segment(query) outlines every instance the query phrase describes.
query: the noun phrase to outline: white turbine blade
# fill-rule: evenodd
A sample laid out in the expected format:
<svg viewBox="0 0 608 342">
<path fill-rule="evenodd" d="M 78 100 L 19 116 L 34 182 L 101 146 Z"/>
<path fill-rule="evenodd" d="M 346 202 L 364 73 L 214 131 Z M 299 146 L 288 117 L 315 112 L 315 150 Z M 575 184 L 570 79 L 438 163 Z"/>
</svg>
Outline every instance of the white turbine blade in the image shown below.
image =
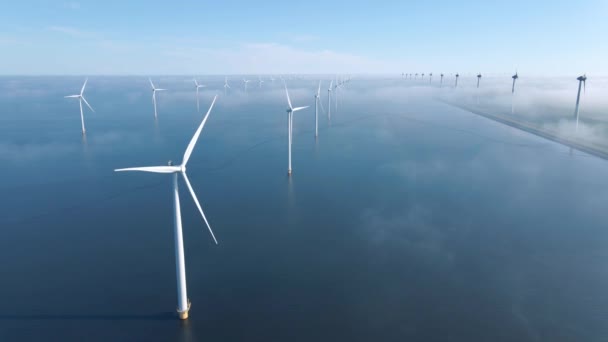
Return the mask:
<svg viewBox="0 0 608 342">
<path fill-rule="evenodd" d="M 168 89 L 164 89 L 158 88 L 154 90 L 158 91 L 165 91 Z"/>
<path fill-rule="evenodd" d="M 194 82 L 196 87 L 200 86 L 199 85 L 196 79 L 193 79 Z"/>
<path fill-rule="evenodd" d="M 80 95 L 82 95 L 85 89 L 86 85 L 88 81 L 88 77 L 86 80 L 85 78 L 85 81 L 81 89 Z"/>
<path fill-rule="evenodd" d="M 190 142 L 186 150 L 183 158 L 182 165 L 186 165 L 191 155 L 197 141 L 207 120 L 210 113 L 214 105 L 217 98 L 217 94 L 213 100 L 208 111 L 205 116 Z"/>
<path fill-rule="evenodd" d="M 205 222 L 210 233 L 216 245 L 218 244 L 217 240 L 208 222 L 200 204 L 194 191 L 185 172 L 181 173 L 190 192 L 193 199 L 202 217 Z"/>
<path fill-rule="evenodd" d="M 155 87 L 151 80 L 151 78 L 149 78 L 149 81 L 151 86 L 154 91 L 155 89 Z"/>
<path fill-rule="evenodd" d="M 333 80 L 331 80 L 329 88 L 330 92 L 331 91 L 333 83 Z"/>
<path fill-rule="evenodd" d="M 285 84 L 286 95 L 289 107 L 289 108 L 293 110 L 293 109 L 290 99 L 287 87 L 286 86 Z"/>
<path fill-rule="evenodd" d="M 64 98 L 77 98 L 81 96 L 79 95 L 71 95 L 67 96 L 64 96 Z"/>
<path fill-rule="evenodd" d="M 86 100 L 84 97 L 85 96 L 81 96 L 82 99 L 85 103 L 91 110 L 91 111 L 95 112 L 95 111 Z"/>
<path fill-rule="evenodd" d="M 292 109 L 292 112 L 294 112 L 308 108 L 310 106 L 304 106 L 302 107 L 297 107 Z"/>
<path fill-rule="evenodd" d="M 149 172 L 154 173 L 171 173 L 178 172 L 182 169 L 178 166 L 153 166 L 149 167 L 135 167 L 129 168 L 115 169 L 114 172 L 133 171 Z"/>
<path fill-rule="evenodd" d="M 321 81 L 319 81 L 318 89 L 317 96 L 321 96 L 320 95 Z"/>
</svg>

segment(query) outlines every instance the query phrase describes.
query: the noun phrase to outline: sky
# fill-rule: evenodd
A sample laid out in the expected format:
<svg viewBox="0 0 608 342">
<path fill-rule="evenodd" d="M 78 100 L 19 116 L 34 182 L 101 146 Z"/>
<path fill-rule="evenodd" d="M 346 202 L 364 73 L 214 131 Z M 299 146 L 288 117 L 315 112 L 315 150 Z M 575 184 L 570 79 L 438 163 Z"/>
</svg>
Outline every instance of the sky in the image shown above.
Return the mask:
<svg viewBox="0 0 608 342">
<path fill-rule="evenodd" d="M 530 75 L 608 75 L 608 19 L 608 0 L 579 1 L 437 1 L 346 1 L 342 0 L 272 1 L 78 1 L 6 0 L 0 11 L 0 75 L 68 75 L 261 74 L 311 73 L 392 74 L 423 72 L 509 74 L 515 70 Z"/>
</svg>

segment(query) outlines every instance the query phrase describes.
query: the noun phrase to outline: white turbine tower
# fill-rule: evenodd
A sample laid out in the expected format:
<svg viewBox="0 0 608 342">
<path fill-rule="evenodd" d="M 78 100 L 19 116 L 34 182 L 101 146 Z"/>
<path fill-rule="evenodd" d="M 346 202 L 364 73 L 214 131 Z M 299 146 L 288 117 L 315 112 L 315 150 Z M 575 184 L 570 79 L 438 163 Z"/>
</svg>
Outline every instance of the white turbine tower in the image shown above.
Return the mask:
<svg viewBox="0 0 608 342">
<path fill-rule="evenodd" d="M 207 86 L 198 83 L 196 79 L 193 79 L 195 85 L 196 91 L 196 95 L 197 111 L 199 111 L 199 89 L 202 88 L 206 87 Z"/>
<path fill-rule="evenodd" d="M 293 114 L 297 111 L 302 110 L 308 108 L 308 106 L 299 107 L 293 108 L 289 95 L 286 85 L 285 86 L 287 100 L 289 107 L 287 110 L 288 116 L 288 175 L 291 175 L 292 171 L 291 162 L 291 152 L 292 138 L 293 118 Z"/>
<path fill-rule="evenodd" d="M 332 90 L 333 80 L 331 80 L 330 85 L 328 89 L 328 120 L 331 121 L 331 94 Z"/>
<path fill-rule="evenodd" d="M 317 93 L 315 95 L 315 137 L 318 137 L 318 108 L 320 101 L 320 93 L 321 81 L 319 81 L 319 84 Z"/>
<path fill-rule="evenodd" d="M 247 86 L 250 81 L 250 80 L 243 79 L 244 85 L 245 90 L 247 90 Z"/>
<path fill-rule="evenodd" d="M 81 89 L 81 93 L 77 95 L 73 95 L 65 96 L 65 98 L 77 98 L 79 99 L 80 109 L 81 120 L 82 134 L 84 135 L 86 132 L 84 121 L 83 111 L 82 102 L 84 101 L 87 106 L 91 109 L 91 111 L 95 112 L 88 102 L 86 100 L 83 95 L 88 79 L 85 79 L 85 81 Z"/>
<path fill-rule="evenodd" d="M 578 77 L 577 80 L 579 81 L 577 97 L 575 110 L 575 114 L 574 114 L 576 121 L 576 131 L 578 131 L 579 115 L 579 107 L 581 91 L 581 87 L 582 85 L 585 92 L 586 88 L 586 78 L 587 80 L 586 74 L 583 75 Z"/>
<path fill-rule="evenodd" d="M 264 82 L 261 77 L 257 77 L 259 78 L 259 86 L 261 89 L 263 82 L 264 84 Z"/>
<path fill-rule="evenodd" d="M 442 72 L 440 75 L 440 87 L 441 89 L 442 85 L 444 75 Z"/>
<path fill-rule="evenodd" d="M 157 109 L 156 96 L 156 92 L 159 91 L 164 91 L 167 89 L 155 88 L 155 87 L 150 78 L 149 77 L 149 81 L 153 92 L 152 100 L 153 99 L 154 110 L 155 118 L 157 118 Z"/>
<path fill-rule="evenodd" d="M 217 97 L 216 94 L 209 109 L 186 149 L 181 165 L 173 165 L 171 160 L 167 166 L 138 167 L 130 168 L 116 169 L 115 172 L 126 171 L 137 171 L 157 173 L 173 174 L 173 189 L 172 189 L 174 204 L 174 236 L 176 264 L 177 292 L 178 305 L 177 310 L 180 319 L 184 320 L 188 318 L 188 313 L 191 305 L 187 296 L 185 262 L 181 216 L 179 193 L 178 190 L 178 176 L 180 173 L 215 243 L 218 244 L 215 236 L 206 218 L 195 193 L 186 174 L 186 166 L 207 119 L 213 107 Z"/>
</svg>

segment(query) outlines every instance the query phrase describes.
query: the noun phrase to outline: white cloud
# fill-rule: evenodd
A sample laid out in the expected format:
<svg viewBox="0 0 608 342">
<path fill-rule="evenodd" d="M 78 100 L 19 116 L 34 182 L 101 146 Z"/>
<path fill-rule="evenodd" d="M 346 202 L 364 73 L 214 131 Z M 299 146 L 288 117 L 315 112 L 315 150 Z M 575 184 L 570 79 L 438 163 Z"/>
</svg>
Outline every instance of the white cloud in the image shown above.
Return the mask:
<svg viewBox="0 0 608 342">
<path fill-rule="evenodd" d="M 94 35 L 93 33 L 81 30 L 76 28 L 64 26 L 49 26 L 46 30 L 61 33 L 74 37 L 82 38 L 83 37 L 90 37 Z"/>
</svg>

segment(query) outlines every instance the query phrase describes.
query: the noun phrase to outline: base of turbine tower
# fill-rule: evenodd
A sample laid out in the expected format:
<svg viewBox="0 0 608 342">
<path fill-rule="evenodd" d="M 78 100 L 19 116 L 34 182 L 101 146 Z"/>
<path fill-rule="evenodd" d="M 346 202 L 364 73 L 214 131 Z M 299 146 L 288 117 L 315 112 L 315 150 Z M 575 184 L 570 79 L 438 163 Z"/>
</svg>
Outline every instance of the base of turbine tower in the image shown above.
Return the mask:
<svg viewBox="0 0 608 342">
<path fill-rule="evenodd" d="M 179 310 L 179 307 L 177 310 L 178 316 L 180 320 L 187 320 L 189 316 L 189 311 L 191 306 L 191 302 L 189 301 L 188 300 L 188 305 L 186 309 L 182 311 Z"/>
<path fill-rule="evenodd" d="M 291 175 L 292 174 L 292 170 L 288 170 L 288 175 Z"/>
</svg>

